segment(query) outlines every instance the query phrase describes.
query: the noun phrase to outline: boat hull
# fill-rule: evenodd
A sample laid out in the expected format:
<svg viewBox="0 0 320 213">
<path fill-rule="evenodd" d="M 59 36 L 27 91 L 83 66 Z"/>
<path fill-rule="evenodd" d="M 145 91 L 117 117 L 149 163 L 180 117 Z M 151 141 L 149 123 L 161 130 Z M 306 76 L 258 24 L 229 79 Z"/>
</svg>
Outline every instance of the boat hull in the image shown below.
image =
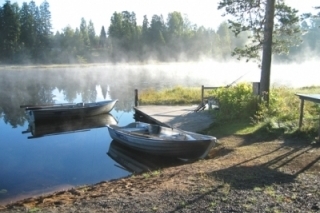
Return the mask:
<svg viewBox="0 0 320 213">
<path fill-rule="evenodd" d="M 124 145 L 138 151 L 150 154 L 157 155 L 174 157 L 186 159 L 204 158 L 208 154 L 209 150 L 213 147 L 216 142 L 216 138 L 212 136 L 198 134 L 196 133 L 173 129 L 155 125 L 148 124 L 140 122 L 136 122 L 124 127 L 119 127 L 115 125 L 107 125 L 109 133 L 112 139 L 115 140 Z M 161 132 L 157 135 L 152 133 L 150 135 L 150 130 L 147 129 L 149 128 L 157 127 L 161 128 Z M 139 132 L 139 134 L 135 133 Z"/>
<path fill-rule="evenodd" d="M 117 101 L 118 100 L 111 100 L 109 101 L 105 101 L 93 103 L 70 104 L 60 106 L 48 107 L 41 108 L 37 109 L 36 108 L 30 109 L 26 108 L 26 109 L 29 119 L 31 122 L 47 120 L 63 118 L 63 119 L 68 118 L 78 118 L 98 115 L 100 114 L 109 113 L 114 107 Z"/>
</svg>

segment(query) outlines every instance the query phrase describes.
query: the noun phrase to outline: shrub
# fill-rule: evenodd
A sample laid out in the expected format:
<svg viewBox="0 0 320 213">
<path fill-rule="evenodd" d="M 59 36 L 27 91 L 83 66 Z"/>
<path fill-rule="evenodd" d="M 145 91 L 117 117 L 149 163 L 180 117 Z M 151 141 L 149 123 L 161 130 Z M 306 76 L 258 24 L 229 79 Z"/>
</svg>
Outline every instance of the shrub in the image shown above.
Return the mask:
<svg viewBox="0 0 320 213">
<path fill-rule="evenodd" d="M 258 108 L 258 99 L 256 95 L 253 95 L 252 86 L 247 83 L 242 83 L 231 87 L 219 88 L 211 91 L 211 95 L 217 99 L 219 103 L 219 111 L 217 111 L 217 119 L 222 122 L 226 121 L 237 120 L 247 120 L 254 116 Z"/>
</svg>

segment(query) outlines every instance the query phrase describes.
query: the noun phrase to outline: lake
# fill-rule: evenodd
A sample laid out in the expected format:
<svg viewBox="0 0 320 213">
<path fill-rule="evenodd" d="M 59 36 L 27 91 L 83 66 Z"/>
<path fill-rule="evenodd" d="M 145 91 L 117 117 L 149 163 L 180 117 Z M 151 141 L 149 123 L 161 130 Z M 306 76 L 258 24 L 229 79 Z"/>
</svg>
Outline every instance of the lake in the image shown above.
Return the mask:
<svg viewBox="0 0 320 213">
<path fill-rule="evenodd" d="M 107 65 L 100 65 L 81 67 L 40 68 L 30 67 L 0 67 L 0 205 L 16 200 L 31 196 L 87 184 L 124 177 L 130 175 L 132 171 L 127 170 L 107 154 L 112 144 L 107 128 L 100 125 L 85 126 L 83 130 L 72 131 L 43 137 L 33 138 L 30 132 L 26 131 L 29 125 L 24 110 L 19 105 L 32 104 L 39 104 L 91 102 L 113 99 L 119 100 L 115 107 L 110 114 L 112 120 L 122 126 L 134 121 L 134 89 L 153 88 L 157 89 L 170 88 L 177 86 L 199 87 L 199 98 L 201 94 L 201 85 L 208 86 L 223 86 L 237 82 L 258 82 L 260 77 L 260 71 L 256 64 L 248 64 L 237 62 L 224 63 L 210 62 L 201 62 L 197 63 L 180 63 L 144 65 L 133 64 Z M 273 66 L 271 81 L 273 85 L 284 85 L 296 87 L 317 85 L 319 77 L 313 67 L 317 67 L 317 62 L 311 62 L 307 64 L 285 65 L 277 65 Z M 103 120 L 105 118 L 100 116 L 98 121 Z"/>
</svg>

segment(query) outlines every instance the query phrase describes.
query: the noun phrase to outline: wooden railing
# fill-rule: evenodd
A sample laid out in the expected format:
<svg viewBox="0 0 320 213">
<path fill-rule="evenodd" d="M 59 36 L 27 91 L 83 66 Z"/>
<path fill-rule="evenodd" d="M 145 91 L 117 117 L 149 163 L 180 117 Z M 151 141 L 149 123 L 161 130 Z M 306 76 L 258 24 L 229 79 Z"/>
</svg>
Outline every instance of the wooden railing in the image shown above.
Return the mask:
<svg viewBox="0 0 320 213">
<path fill-rule="evenodd" d="M 210 90 L 214 89 L 222 88 L 220 87 L 206 87 L 203 85 L 202 84 L 201 91 L 201 103 L 204 103 L 204 90 L 207 89 L 212 89 Z"/>
</svg>

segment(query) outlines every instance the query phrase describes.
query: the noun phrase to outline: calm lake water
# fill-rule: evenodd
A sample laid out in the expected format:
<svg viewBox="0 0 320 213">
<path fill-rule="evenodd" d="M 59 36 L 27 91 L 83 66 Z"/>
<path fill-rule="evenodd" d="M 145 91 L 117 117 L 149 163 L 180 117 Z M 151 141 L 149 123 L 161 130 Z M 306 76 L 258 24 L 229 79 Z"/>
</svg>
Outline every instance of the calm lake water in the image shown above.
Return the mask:
<svg viewBox="0 0 320 213">
<path fill-rule="evenodd" d="M 115 122 L 122 126 L 134 121 L 133 117 L 134 95 L 134 89 L 154 88 L 158 89 L 179 86 L 199 87 L 199 98 L 201 85 L 210 86 L 222 86 L 227 85 L 237 80 L 251 82 L 259 81 L 260 71 L 255 64 L 203 62 L 199 63 L 187 63 L 144 65 L 106 65 L 87 67 L 63 68 L 52 68 L 0 67 L 0 204 L 47 192 L 65 189 L 80 185 L 97 183 L 101 181 L 125 177 L 131 173 L 107 154 L 112 142 L 106 127 L 101 126 L 101 122 Z M 26 132 L 29 124 L 24 111 L 19 105 L 33 104 L 93 102 L 111 99 L 119 99 L 115 107 L 107 117 L 101 116 L 90 125 L 84 125 L 93 121 L 82 123 L 84 129 L 72 132 L 41 137 L 33 138 L 30 132 Z M 315 63 L 302 65 L 279 65 L 273 67 L 272 84 L 277 85 L 285 85 L 297 87 L 316 85 L 320 75 L 314 71 Z M 62 124 L 55 124 L 54 129 L 58 131 Z"/>
</svg>

